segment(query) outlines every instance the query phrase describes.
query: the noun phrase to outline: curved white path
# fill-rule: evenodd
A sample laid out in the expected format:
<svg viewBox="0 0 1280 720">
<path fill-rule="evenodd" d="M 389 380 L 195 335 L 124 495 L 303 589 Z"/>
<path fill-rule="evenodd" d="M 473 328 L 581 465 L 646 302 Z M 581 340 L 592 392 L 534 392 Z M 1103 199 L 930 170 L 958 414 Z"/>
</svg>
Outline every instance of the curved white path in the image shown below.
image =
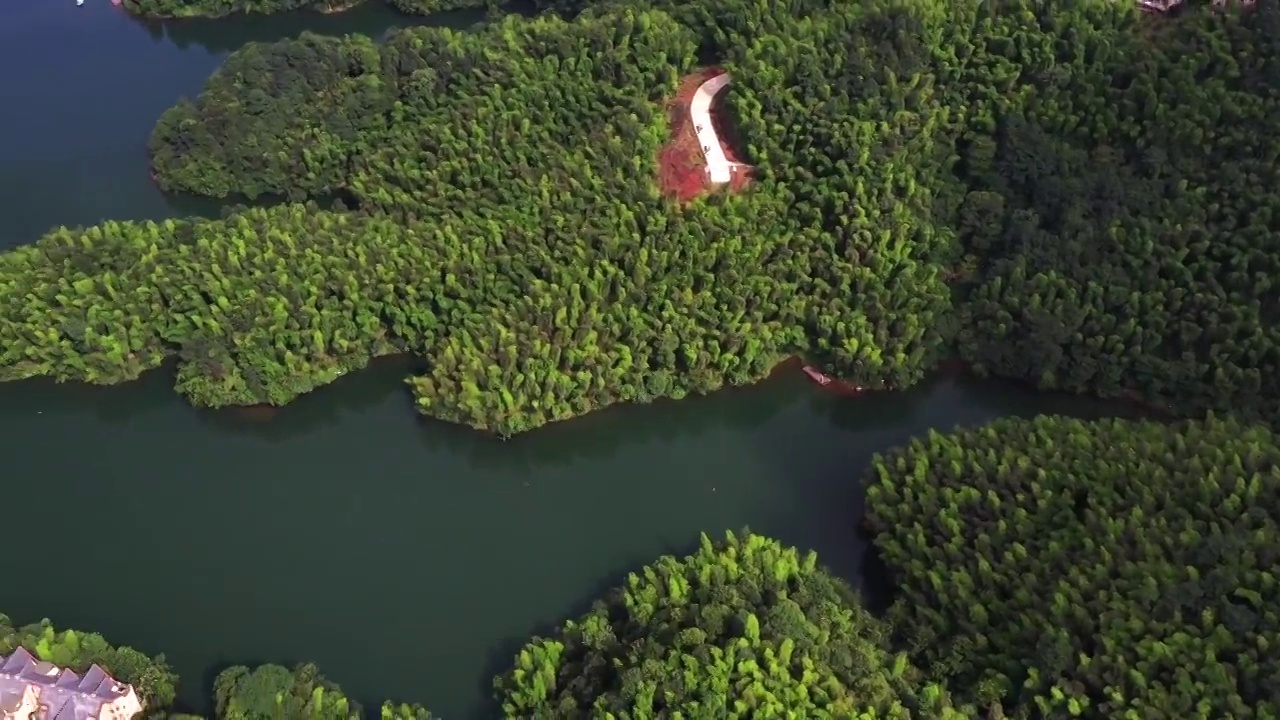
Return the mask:
<svg viewBox="0 0 1280 720">
<path fill-rule="evenodd" d="M 705 158 L 710 181 L 714 183 L 728 183 L 731 179 L 735 167 L 748 167 L 744 164 L 731 162 L 727 159 L 711 119 L 710 108 L 715 96 L 731 82 L 729 74 L 723 73 L 702 83 L 696 90 L 690 105 L 690 113 L 697 137 Z"/>
</svg>

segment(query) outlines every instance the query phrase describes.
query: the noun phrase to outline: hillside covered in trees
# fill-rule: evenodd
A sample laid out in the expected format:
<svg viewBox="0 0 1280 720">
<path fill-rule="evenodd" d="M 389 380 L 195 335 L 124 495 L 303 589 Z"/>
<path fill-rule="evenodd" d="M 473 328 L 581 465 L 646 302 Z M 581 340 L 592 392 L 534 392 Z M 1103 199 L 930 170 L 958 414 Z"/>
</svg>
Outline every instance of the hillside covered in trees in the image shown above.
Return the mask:
<svg viewBox="0 0 1280 720">
<path fill-rule="evenodd" d="M 1101 21 L 1086 14 L 1063 16 L 1043 40 L 1019 36 L 1018 76 L 1008 75 L 976 113 L 987 130 L 971 129 L 962 144 L 961 174 L 970 189 L 956 224 L 970 252 L 984 261 L 969 301 L 961 306 L 960 353 L 987 373 L 1029 379 L 1047 389 L 1133 396 L 1183 414 L 1238 410 L 1273 421 L 1280 419 L 1280 236 L 1277 232 L 1280 135 L 1276 134 L 1280 96 L 1280 10 L 1272 6 L 1245 13 L 1190 12 L 1173 19 L 1131 18 L 1124 32 L 1100 34 Z M 999 37 L 1005 33 L 987 30 L 978 36 Z"/>
<path fill-rule="evenodd" d="M 1172 425 L 1114 420 L 1087 422 L 1051 416 L 1030 420 L 1010 419 L 945 435 L 934 433 L 876 459 L 869 473 L 866 522 L 899 590 L 890 618 L 902 647 L 933 681 L 945 683 L 959 702 L 987 709 L 997 706 L 1010 718 L 1271 718 L 1280 713 L 1279 615 L 1273 602 L 1280 571 L 1280 446 L 1273 430 L 1215 418 Z"/>
<path fill-rule="evenodd" d="M 249 46 L 232 55 L 195 101 L 182 101 L 161 118 L 152 137 L 153 170 L 162 188 L 221 197 L 282 195 L 296 204 L 244 210 L 217 221 L 109 222 L 91 228 L 54 230 L 37 243 L 0 255 L 0 376 L 120 382 L 176 357 L 178 390 L 200 405 L 282 404 L 386 353 L 414 353 L 427 370 L 409 381 L 423 413 L 508 436 L 617 402 L 645 402 L 756 381 L 788 355 L 801 354 L 857 385 L 879 389 L 908 388 L 951 353 L 985 373 L 1029 380 L 1046 388 L 1135 398 L 1185 414 L 1232 410 L 1274 421 L 1280 409 L 1276 274 L 1280 243 L 1271 227 L 1279 103 L 1276 8 L 1243 13 L 1190 8 L 1175 18 L 1146 17 L 1124 4 L 952 3 L 742 2 L 556 5 L 575 17 L 506 18 L 475 32 L 403 29 L 380 45 L 362 37 L 315 37 Z M 726 100 L 736 133 L 760 176 L 747 193 L 676 206 L 655 187 L 656 153 L 667 136 L 662 101 L 708 52 L 736 77 Z"/>
<path fill-rule="evenodd" d="M 890 652 L 888 628 L 864 609 L 851 589 L 818 566 L 816 553 L 803 554 L 767 538 L 745 532 L 714 543 L 705 534 L 697 551 L 684 559 L 666 556 L 627 577 L 625 584 L 597 603 L 585 617 L 567 622 L 553 638 L 534 638 L 517 656 L 514 667 L 494 681 L 505 718 L 666 717 L 746 719 L 794 717 L 843 719 L 868 718 L 955 717 L 944 690 L 924 683 L 905 655 Z"/>
</svg>

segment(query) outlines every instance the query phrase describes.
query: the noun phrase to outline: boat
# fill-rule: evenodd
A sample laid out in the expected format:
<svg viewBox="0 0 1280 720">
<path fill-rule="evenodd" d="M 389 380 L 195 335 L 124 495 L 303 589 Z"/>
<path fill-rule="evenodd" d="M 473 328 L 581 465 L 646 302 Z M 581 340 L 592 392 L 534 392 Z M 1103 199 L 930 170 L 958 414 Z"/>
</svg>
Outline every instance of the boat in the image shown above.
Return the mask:
<svg viewBox="0 0 1280 720">
<path fill-rule="evenodd" d="M 77 6 L 81 6 L 84 4 L 85 0 L 76 0 L 76 4 Z"/>
<path fill-rule="evenodd" d="M 812 366 L 805 365 L 802 371 L 821 386 L 827 386 L 832 382 L 832 378 L 824 374 Z"/>
</svg>

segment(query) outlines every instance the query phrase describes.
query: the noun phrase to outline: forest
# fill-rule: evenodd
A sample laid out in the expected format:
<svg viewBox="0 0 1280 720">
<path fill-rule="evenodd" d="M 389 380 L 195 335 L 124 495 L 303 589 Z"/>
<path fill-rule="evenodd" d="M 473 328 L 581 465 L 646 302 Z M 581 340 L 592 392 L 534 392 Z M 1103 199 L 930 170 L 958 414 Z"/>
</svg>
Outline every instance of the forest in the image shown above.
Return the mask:
<svg viewBox="0 0 1280 720">
<path fill-rule="evenodd" d="M 35 243 L 0 254 L 0 380 L 42 376 L 107 385 L 172 362 L 177 390 L 198 406 L 281 405 L 389 354 L 411 354 L 422 361 L 408 383 L 422 414 L 507 436 L 615 404 L 681 397 L 760 380 L 781 360 L 796 355 L 876 391 L 910 388 L 946 359 L 1042 388 L 1135 400 L 1171 415 L 1170 422 L 1020 418 L 921 438 L 876 458 L 862 481 L 868 488 L 863 528 L 886 563 L 897 595 L 885 618 L 874 615 L 812 555 L 744 530 L 638 569 L 585 614 L 528 643 L 493 684 L 504 717 L 825 718 L 1274 718 L 1280 715 L 1280 616 L 1275 609 L 1280 521 L 1280 238 L 1273 227 L 1280 212 L 1280 3 L 1218 12 L 1199 2 L 1170 17 L 1144 16 L 1128 3 L 763 0 L 555 0 L 537 18 L 502 17 L 475 31 L 406 28 L 385 39 L 304 37 L 237 50 L 197 96 L 160 117 L 150 140 L 151 167 L 160 188 L 242 202 L 273 198 L 285 203 L 230 208 L 224 217 L 55 228 Z M 668 132 L 663 103 L 684 77 L 712 61 L 732 73 L 727 109 L 756 179 L 747 191 L 675 203 L 657 190 L 655 157 Z M 226 669 L 211 689 L 216 718 L 359 717 L 363 711 L 312 666 Z M 3 621 L 0 643 L 77 667 L 96 661 L 137 687 L 158 714 L 172 706 L 177 679 L 163 661 L 85 634 Z M 205 2 L 188 5 L 198 14 L 288 9 L 293 3 Z M 383 718 L 425 718 L 422 707 L 386 704 Z M 135 0 L 135 12 L 173 13 L 178 4 Z"/>
<path fill-rule="evenodd" d="M 1273 428 L 1213 416 L 1174 424 L 1117 420 L 1085 421 L 1056 417 L 999 420 L 986 426 L 919 438 L 874 460 L 868 474 L 865 525 L 892 574 L 898 595 L 887 617 L 902 651 L 954 694 L 953 701 L 1016 718 L 1273 718 L 1280 712 L 1279 614 L 1273 602 L 1280 576 L 1280 446 Z"/>
<path fill-rule="evenodd" d="M 965 718 L 942 688 L 927 681 L 905 654 L 891 651 L 889 627 L 862 607 L 854 590 L 818 566 L 816 554 L 781 545 L 778 541 L 743 531 L 714 542 L 704 533 L 697 551 L 681 560 L 668 555 L 632 574 L 581 618 L 567 621 L 553 637 L 536 637 L 518 653 L 513 667 L 494 681 L 503 717 L 566 720 L 582 717 L 724 719 L 777 718 L 828 718 L 832 720 L 869 720 L 873 718 Z"/>
<path fill-rule="evenodd" d="M 747 530 L 701 538 L 687 557 L 664 556 L 630 573 L 585 612 L 521 647 L 493 682 L 494 716 L 522 720 L 632 719 L 1035 720 L 1046 718 L 1181 718 L 1259 720 L 1280 716 L 1280 612 L 1271 600 L 1280 589 L 1280 437 L 1268 426 L 1210 414 L 1204 419 L 1172 422 L 1039 416 L 926 435 L 875 457 L 859 481 L 868 487 L 862 528 L 881 555 L 895 590 L 888 613 L 871 613 L 857 591 L 822 567 L 817 556 Z M 214 718 L 244 720 L 287 717 L 350 720 L 366 716 L 312 665 L 225 668 L 214 681 Z M 139 687 L 157 718 L 165 717 L 177 680 L 163 661 L 126 648 L 112 649 L 98 635 L 54 631 L 48 622 L 17 630 L 0 621 L 0 653 L 21 643 L 43 658 L 76 667 L 95 661 Z M 385 720 L 426 720 L 422 707 L 387 703 L 380 711 Z"/>
<path fill-rule="evenodd" d="M 1018 0 L 1000 4 L 771 2 L 669 3 L 655 2 L 560 3 L 536 18 L 503 17 L 469 32 L 424 27 L 397 31 L 384 41 L 312 36 L 245 47 L 232 55 L 196 99 L 182 101 L 161 116 L 151 138 L 152 171 L 161 189 L 229 199 L 286 198 L 285 205 L 238 208 L 219 220 L 181 219 L 54 229 L 36 243 L 0 255 L 0 376 L 120 383 L 173 359 L 178 391 L 203 406 L 283 404 L 383 355 L 411 353 L 424 370 L 407 381 L 423 414 L 507 436 L 618 403 L 682 397 L 760 380 L 780 361 L 797 354 L 854 384 L 876 390 L 907 389 L 947 358 L 960 358 L 978 373 L 1026 380 L 1043 388 L 1127 398 L 1189 418 L 1211 410 L 1271 421 L 1280 417 L 1279 241 L 1270 223 L 1280 133 L 1264 132 L 1280 119 L 1280 11 L 1267 4 L 1245 14 L 1191 7 L 1176 17 L 1147 17 L 1123 3 L 1094 2 L 1068 8 Z M 744 153 L 760 175 L 745 193 L 675 203 L 657 191 L 655 154 L 667 137 L 663 101 L 710 54 L 735 77 L 726 102 Z"/>
</svg>

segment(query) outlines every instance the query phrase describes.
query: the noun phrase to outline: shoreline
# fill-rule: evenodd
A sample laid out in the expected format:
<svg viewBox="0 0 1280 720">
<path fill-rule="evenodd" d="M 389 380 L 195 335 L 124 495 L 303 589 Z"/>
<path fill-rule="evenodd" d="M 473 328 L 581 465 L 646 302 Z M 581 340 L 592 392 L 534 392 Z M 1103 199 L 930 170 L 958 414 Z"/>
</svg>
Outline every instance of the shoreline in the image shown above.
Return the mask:
<svg viewBox="0 0 1280 720">
<path fill-rule="evenodd" d="M 415 409 L 410 414 L 414 421 L 445 424 L 501 440 L 512 440 L 551 426 L 558 426 L 616 409 L 667 402 L 678 402 L 724 392 L 745 390 L 784 379 L 790 374 L 811 389 L 803 391 L 849 399 L 911 391 L 931 381 L 961 379 L 1007 383 L 1021 388 L 1024 392 L 1092 400 L 1113 405 L 1121 415 L 1137 415 L 1164 422 L 1171 422 L 1190 417 L 1179 414 L 1171 408 L 1144 401 L 1135 390 L 1126 390 L 1122 395 L 1107 397 L 1089 393 L 1075 393 L 1060 389 L 1042 389 L 1029 379 L 1007 377 L 979 372 L 960 358 L 952 356 L 945 358 L 927 370 L 920 381 L 906 388 L 858 388 L 846 380 L 833 376 L 831 384 L 823 386 L 806 377 L 803 371 L 807 359 L 797 353 L 784 356 L 772 363 L 771 368 L 754 381 L 741 384 L 724 382 L 716 388 L 704 393 L 690 391 L 679 397 L 668 396 L 656 397 L 646 402 L 620 400 L 593 407 L 584 413 L 550 421 L 506 437 L 497 431 L 470 425 L 418 411 L 412 389 L 405 397 Z M 265 425 L 277 419 L 279 413 L 303 398 L 320 392 L 348 375 L 354 376 L 379 366 L 397 363 L 405 368 L 397 382 L 402 385 L 425 369 L 426 359 L 414 353 L 400 351 L 371 356 L 364 366 L 345 371 L 334 379 L 295 396 L 283 405 L 266 404 L 207 406 L 197 404 L 171 386 L 168 391 L 192 410 L 218 414 L 235 422 L 253 425 Z M 6 384 L 37 380 L 94 391 L 123 388 L 158 371 L 165 371 L 171 381 L 177 374 L 177 358 L 170 356 L 157 365 L 142 371 L 137 376 L 112 383 L 92 383 L 81 380 L 61 380 L 49 375 L 32 375 L 1 381 Z"/>
<path fill-rule="evenodd" d="M 1029 393 L 1054 394 L 1098 401 L 1127 408 L 1139 415 L 1166 422 L 1182 419 L 1171 410 L 1144 402 L 1132 391 L 1121 397 L 1109 397 L 1058 390 L 1045 390 L 1038 388 L 1028 380 L 979 373 L 969 364 L 957 357 L 948 357 L 927 371 L 921 381 L 905 389 L 859 389 L 846 380 L 833 376 L 831 385 L 823 386 L 806 378 L 804 383 L 813 392 L 849 399 L 904 392 L 936 379 L 952 380 L 957 379 L 1005 382 L 1016 385 Z M 498 440 L 507 441 L 526 436 L 545 428 L 582 420 L 611 410 L 669 402 L 683 402 L 697 397 L 737 390 L 745 390 L 784 379 L 789 375 L 802 378 L 806 360 L 802 354 L 791 354 L 775 362 L 769 371 L 756 381 L 740 385 L 726 383 L 707 393 L 688 393 L 679 398 L 667 396 L 655 398 L 649 402 L 619 401 L 596 407 L 582 414 L 555 420 L 506 437 L 494 430 L 474 427 L 414 410 L 412 416 L 419 422 L 443 423 Z M 223 412 L 245 422 L 257 424 L 269 423 L 292 402 L 281 406 L 264 404 L 197 409 L 213 412 Z M 368 364 L 357 372 L 368 370 L 375 364 L 421 361 L 421 357 L 407 351 L 372 357 Z M 308 395 L 322 390 L 337 380 L 314 388 Z"/>
<path fill-rule="evenodd" d="M 217 14 L 192 13 L 188 14 L 168 14 L 137 12 L 138 0 L 120 0 L 118 6 L 123 8 L 130 16 L 142 21 L 170 22 L 175 21 L 215 21 L 226 20 L 230 18 L 275 15 L 285 15 L 291 13 L 312 12 L 324 15 L 338 15 L 365 4 L 369 0 L 344 0 L 336 5 L 321 1 L 309 6 L 286 10 L 258 11 L 233 10 Z M 392 4 L 385 3 L 389 6 L 398 11 Z"/>
</svg>

